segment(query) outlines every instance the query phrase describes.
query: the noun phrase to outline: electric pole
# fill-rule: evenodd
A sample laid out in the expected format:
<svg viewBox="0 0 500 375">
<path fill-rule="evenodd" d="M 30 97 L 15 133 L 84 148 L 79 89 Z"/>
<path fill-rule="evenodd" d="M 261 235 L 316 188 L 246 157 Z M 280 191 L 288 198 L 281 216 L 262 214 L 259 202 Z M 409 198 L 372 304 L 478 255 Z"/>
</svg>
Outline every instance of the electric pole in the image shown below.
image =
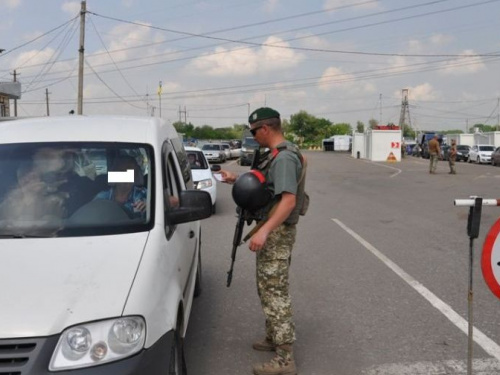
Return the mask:
<svg viewBox="0 0 500 375">
<path fill-rule="evenodd" d="M 382 95 L 380 92 L 379 99 L 379 125 L 382 125 Z"/>
<path fill-rule="evenodd" d="M 49 92 L 47 87 L 46 90 L 46 108 L 47 116 L 50 116 L 49 103 Z"/>
<path fill-rule="evenodd" d="M 14 99 L 14 117 L 17 117 L 17 99 Z M 13 82 L 17 82 L 17 72 L 15 69 L 14 72 L 10 74 L 13 75 Z"/>
<path fill-rule="evenodd" d="M 82 115 L 83 113 L 83 83 L 84 61 L 84 51 L 85 29 L 85 24 L 86 4 L 86 0 L 82 0 L 81 4 L 80 19 L 80 38 L 79 57 L 78 90 L 78 103 L 77 114 Z"/>
<path fill-rule="evenodd" d="M 408 98 L 408 94 L 409 90 L 407 89 L 402 89 L 402 98 L 401 111 L 399 123 L 399 126 L 402 132 L 402 139 L 403 137 L 404 132 L 404 128 L 406 121 L 406 116 L 408 121 L 408 125 L 411 129 L 411 122 L 409 108 Z"/>
</svg>

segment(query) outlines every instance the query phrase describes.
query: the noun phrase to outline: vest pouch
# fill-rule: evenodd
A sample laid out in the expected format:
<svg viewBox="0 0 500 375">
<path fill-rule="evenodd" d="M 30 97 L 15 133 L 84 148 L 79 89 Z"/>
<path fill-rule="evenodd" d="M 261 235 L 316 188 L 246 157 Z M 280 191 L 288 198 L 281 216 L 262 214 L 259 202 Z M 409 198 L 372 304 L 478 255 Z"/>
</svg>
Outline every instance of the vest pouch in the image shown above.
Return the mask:
<svg viewBox="0 0 500 375">
<path fill-rule="evenodd" d="M 302 205 L 300 208 L 299 215 L 304 216 L 307 212 L 309 205 L 309 203 L 310 199 L 308 194 L 306 193 L 308 192 L 304 192 L 304 196 L 303 200 Z"/>
</svg>

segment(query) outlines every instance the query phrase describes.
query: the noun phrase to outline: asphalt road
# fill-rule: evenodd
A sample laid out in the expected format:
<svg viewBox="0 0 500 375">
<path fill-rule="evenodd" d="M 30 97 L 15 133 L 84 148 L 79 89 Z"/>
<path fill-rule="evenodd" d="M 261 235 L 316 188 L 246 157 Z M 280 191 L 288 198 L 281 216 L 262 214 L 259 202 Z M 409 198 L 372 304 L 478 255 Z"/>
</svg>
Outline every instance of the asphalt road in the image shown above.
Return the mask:
<svg viewBox="0 0 500 375">
<path fill-rule="evenodd" d="M 295 353 L 299 374 L 320 375 L 382 375 L 465 374 L 467 361 L 467 309 L 469 253 L 469 239 L 466 232 L 468 208 L 453 206 L 454 199 L 477 195 L 486 198 L 499 197 L 500 169 L 487 165 L 457 164 L 458 175 L 449 175 L 447 162 L 439 162 L 437 175 L 428 174 L 428 160 L 409 157 L 398 163 L 375 163 L 352 158 L 344 153 L 305 152 L 309 160 L 306 188 L 311 198 L 310 212 L 300 222 L 291 265 L 291 288 L 297 334 Z M 236 221 L 230 186 L 219 183 L 217 213 L 202 224 L 203 293 L 194 303 L 186 339 L 186 357 L 189 375 L 251 374 L 252 363 L 269 360 L 271 354 L 252 351 L 251 342 L 264 336 L 263 317 L 256 292 L 254 255 L 245 244 L 239 248 L 232 287 L 226 288 L 226 273 L 229 267 L 232 238 Z M 500 301 L 490 292 L 483 279 L 480 264 L 483 243 L 487 232 L 500 215 L 500 207 L 484 207 L 479 238 L 474 243 L 474 374 L 500 374 Z M 222 167 L 236 171 L 249 170 L 232 162 Z"/>
</svg>

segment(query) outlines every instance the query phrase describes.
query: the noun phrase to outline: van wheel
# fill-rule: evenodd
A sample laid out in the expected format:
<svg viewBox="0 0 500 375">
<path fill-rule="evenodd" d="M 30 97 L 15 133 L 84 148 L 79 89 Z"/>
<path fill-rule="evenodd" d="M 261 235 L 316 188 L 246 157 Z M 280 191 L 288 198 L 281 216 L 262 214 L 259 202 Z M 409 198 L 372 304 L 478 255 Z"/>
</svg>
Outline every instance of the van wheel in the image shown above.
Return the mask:
<svg viewBox="0 0 500 375">
<path fill-rule="evenodd" d="M 184 354 L 183 347 L 183 339 L 180 335 L 180 324 L 178 324 L 175 332 L 174 333 L 174 340 L 172 344 L 170 360 L 169 369 L 168 375 L 186 375 L 187 371 Z"/>
<path fill-rule="evenodd" d="M 197 267 L 195 284 L 194 293 L 194 297 L 197 297 L 201 295 L 202 289 L 202 272 L 201 253 L 201 243 L 200 243 L 198 255 L 198 267 Z"/>
</svg>

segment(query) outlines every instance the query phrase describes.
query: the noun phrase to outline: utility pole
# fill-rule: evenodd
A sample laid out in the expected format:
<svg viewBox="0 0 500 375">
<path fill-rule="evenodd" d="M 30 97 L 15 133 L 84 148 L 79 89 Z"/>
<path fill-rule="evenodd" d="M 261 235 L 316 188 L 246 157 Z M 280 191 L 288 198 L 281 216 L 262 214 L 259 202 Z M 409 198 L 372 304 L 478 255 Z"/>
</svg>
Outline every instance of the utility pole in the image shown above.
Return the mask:
<svg viewBox="0 0 500 375">
<path fill-rule="evenodd" d="M 162 81 L 159 81 L 159 85 L 157 93 L 159 98 L 159 115 L 160 119 L 162 116 L 161 107 L 161 103 L 162 87 Z"/>
<path fill-rule="evenodd" d="M 380 93 L 379 98 L 379 125 L 382 125 L 382 93 Z"/>
<path fill-rule="evenodd" d="M 500 97 L 498 98 L 497 99 L 497 130 L 500 130 Z"/>
<path fill-rule="evenodd" d="M 185 119 L 184 123 L 187 124 L 187 115 L 186 106 L 184 106 L 184 119 Z"/>
<path fill-rule="evenodd" d="M 17 99 L 14 99 L 14 117 L 17 117 Z M 15 69 L 14 72 L 10 74 L 13 75 L 13 82 L 17 82 L 17 72 Z"/>
<path fill-rule="evenodd" d="M 83 83 L 84 61 L 84 51 L 85 29 L 85 24 L 86 4 L 86 0 L 82 0 L 81 4 L 80 19 L 80 36 L 79 57 L 78 90 L 78 103 L 77 114 L 82 115 L 83 113 Z"/>
<path fill-rule="evenodd" d="M 49 92 L 47 87 L 46 90 L 46 108 L 47 116 L 50 116 L 49 103 Z"/>
<path fill-rule="evenodd" d="M 407 89 L 402 89 L 402 98 L 401 111 L 399 123 L 399 126 L 402 132 L 401 136 L 403 137 L 404 130 L 404 126 L 406 122 L 406 117 L 407 115 L 408 125 L 411 129 L 411 120 L 410 116 L 408 98 L 408 94 L 409 90 Z"/>
</svg>

